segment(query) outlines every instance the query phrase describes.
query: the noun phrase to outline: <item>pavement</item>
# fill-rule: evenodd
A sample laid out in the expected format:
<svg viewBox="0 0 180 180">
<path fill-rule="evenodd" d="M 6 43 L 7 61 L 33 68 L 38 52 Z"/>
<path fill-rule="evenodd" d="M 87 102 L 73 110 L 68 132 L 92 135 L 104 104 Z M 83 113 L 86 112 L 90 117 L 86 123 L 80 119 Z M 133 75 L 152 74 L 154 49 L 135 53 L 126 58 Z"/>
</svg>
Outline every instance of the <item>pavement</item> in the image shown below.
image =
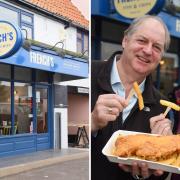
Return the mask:
<svg viewBox="0 0 180 180">
<path fill-rule="evenodd" d="M 0 158 L 0 178 L 28 171 L 49 166 L 63 162 L 85 158 L 88 158 L 89 156 L 89 150 L 84 148 L 81 149 L 77 148 L 70 148 L 66 149 L 52 150 L 41 151 L 30 153 L 15 156 Z"/>
<path fill-rule="evenodd" d="M 35 169 L 28 171 L 23 172 L 16 174 L 10 175 L 12 176 L 1 177 L 0 180 L 89 180 L 89 158 L 87 157 L 83 158 L 74 160 L 67 161 L 52 165 L 43 167 L 41 168 Z"/>
</svg>

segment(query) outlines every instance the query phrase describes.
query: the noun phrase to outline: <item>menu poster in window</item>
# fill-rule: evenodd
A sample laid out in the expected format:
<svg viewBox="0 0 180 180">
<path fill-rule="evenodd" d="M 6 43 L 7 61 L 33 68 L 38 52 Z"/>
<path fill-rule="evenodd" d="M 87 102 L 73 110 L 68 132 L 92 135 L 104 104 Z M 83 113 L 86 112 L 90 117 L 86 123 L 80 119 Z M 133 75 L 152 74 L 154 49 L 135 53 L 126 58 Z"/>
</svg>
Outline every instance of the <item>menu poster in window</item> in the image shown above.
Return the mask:
<svg viewBox="0 0 180 180">
<path fill-rule="evenodd" d="M 39 103 L 40 101 L 40 91 L 36 91 L 36 102 Z"/>
</svg>

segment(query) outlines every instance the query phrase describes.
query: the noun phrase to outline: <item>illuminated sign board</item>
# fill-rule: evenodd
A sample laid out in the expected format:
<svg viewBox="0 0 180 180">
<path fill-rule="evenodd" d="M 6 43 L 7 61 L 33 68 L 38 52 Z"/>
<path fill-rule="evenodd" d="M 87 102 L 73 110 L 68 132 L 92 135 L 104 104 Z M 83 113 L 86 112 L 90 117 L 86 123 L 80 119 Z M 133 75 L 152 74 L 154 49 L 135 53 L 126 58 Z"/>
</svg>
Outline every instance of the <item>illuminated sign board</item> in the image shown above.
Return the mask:
<svg viewBox="0 0 180 180">
<path fill-rule="evenodd" d="M 114 0 L 114 5 L 117 12 L 122 16 L 126 18 L 136 18 L 146 14 L 153 10 L 156 11 L 158 10 L 164 5 L 164 1 L 160 0 L 161 1 L 153 0 L 145 0 L 147 1 L 141 0 Z M 153 13 L 155 13 L 154 11 Z"/>
<path fill-rule="evenodd" d="M 22 33 L 21 32 L 20 28 L 8 22 L 4 21 L 0 21 L 0 59 L 6 58 L 12 55 L 17 52 L 22 45 L 23 41 Z"/>
</svg>

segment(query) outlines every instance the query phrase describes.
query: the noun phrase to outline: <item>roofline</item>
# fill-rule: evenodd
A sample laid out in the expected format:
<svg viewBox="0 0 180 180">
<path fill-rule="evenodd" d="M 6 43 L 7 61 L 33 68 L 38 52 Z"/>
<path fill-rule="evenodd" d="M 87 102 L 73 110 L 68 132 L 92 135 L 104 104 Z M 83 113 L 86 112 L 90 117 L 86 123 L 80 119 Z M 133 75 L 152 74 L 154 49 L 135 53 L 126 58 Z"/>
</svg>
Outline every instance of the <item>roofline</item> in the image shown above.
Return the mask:
<svg viewBox="0 0 180 180">
<path fill-rule="evenodd" d="M 49 15 L 54 18 L 57 19 L 61 20 L 65 25 L 68 23 L 75 26 L 75 27 L 82 28 L 84 30 L 89 31 L 88 28 L 89 27 L 86 27 L 80 24 L 75 22 L 70 19 L 60 15 L 57 15 L 46 10 L 38 6 L 28 2 L 25 0 L 17 0 L 11 1 L 13 0 L 7 0 L 7 1 L 12 3 L 15 4 L 15 3 L 17 4 L 26 5 L 25 8 L 29 7 L 30 8 L 32 9 L 33 8 L 34 10 L 38 10 L 42 13 L 48 15 Z"/>
</svg>

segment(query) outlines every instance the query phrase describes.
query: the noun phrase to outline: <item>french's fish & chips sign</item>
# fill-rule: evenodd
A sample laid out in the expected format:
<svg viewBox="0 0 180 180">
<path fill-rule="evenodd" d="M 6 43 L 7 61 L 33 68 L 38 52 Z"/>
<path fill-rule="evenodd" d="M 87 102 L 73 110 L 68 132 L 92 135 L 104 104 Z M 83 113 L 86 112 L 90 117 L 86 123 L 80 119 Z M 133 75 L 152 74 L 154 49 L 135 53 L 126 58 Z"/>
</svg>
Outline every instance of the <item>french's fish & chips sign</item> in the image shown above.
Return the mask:
<svg viewBox="0 0 180 180">
<path fill-rule="evenodd" d="M 14 25 L 9 22 L 5 21 L 0 21 L 0 59 L 6 58 L 12 55 L 17 52 L 22 45 L 23 41 L 23 38 L 21 30 L 18 26 Z"/>
<path fill-rule="evenodd" d="M 151 12 L 152 13 L 157 13 L 163 6 L 165 1 L 163 0 L 114 0 L 114 6 L 117 12 L 122 16 L 126 18 L 136 18 Z"/>
</svg>

